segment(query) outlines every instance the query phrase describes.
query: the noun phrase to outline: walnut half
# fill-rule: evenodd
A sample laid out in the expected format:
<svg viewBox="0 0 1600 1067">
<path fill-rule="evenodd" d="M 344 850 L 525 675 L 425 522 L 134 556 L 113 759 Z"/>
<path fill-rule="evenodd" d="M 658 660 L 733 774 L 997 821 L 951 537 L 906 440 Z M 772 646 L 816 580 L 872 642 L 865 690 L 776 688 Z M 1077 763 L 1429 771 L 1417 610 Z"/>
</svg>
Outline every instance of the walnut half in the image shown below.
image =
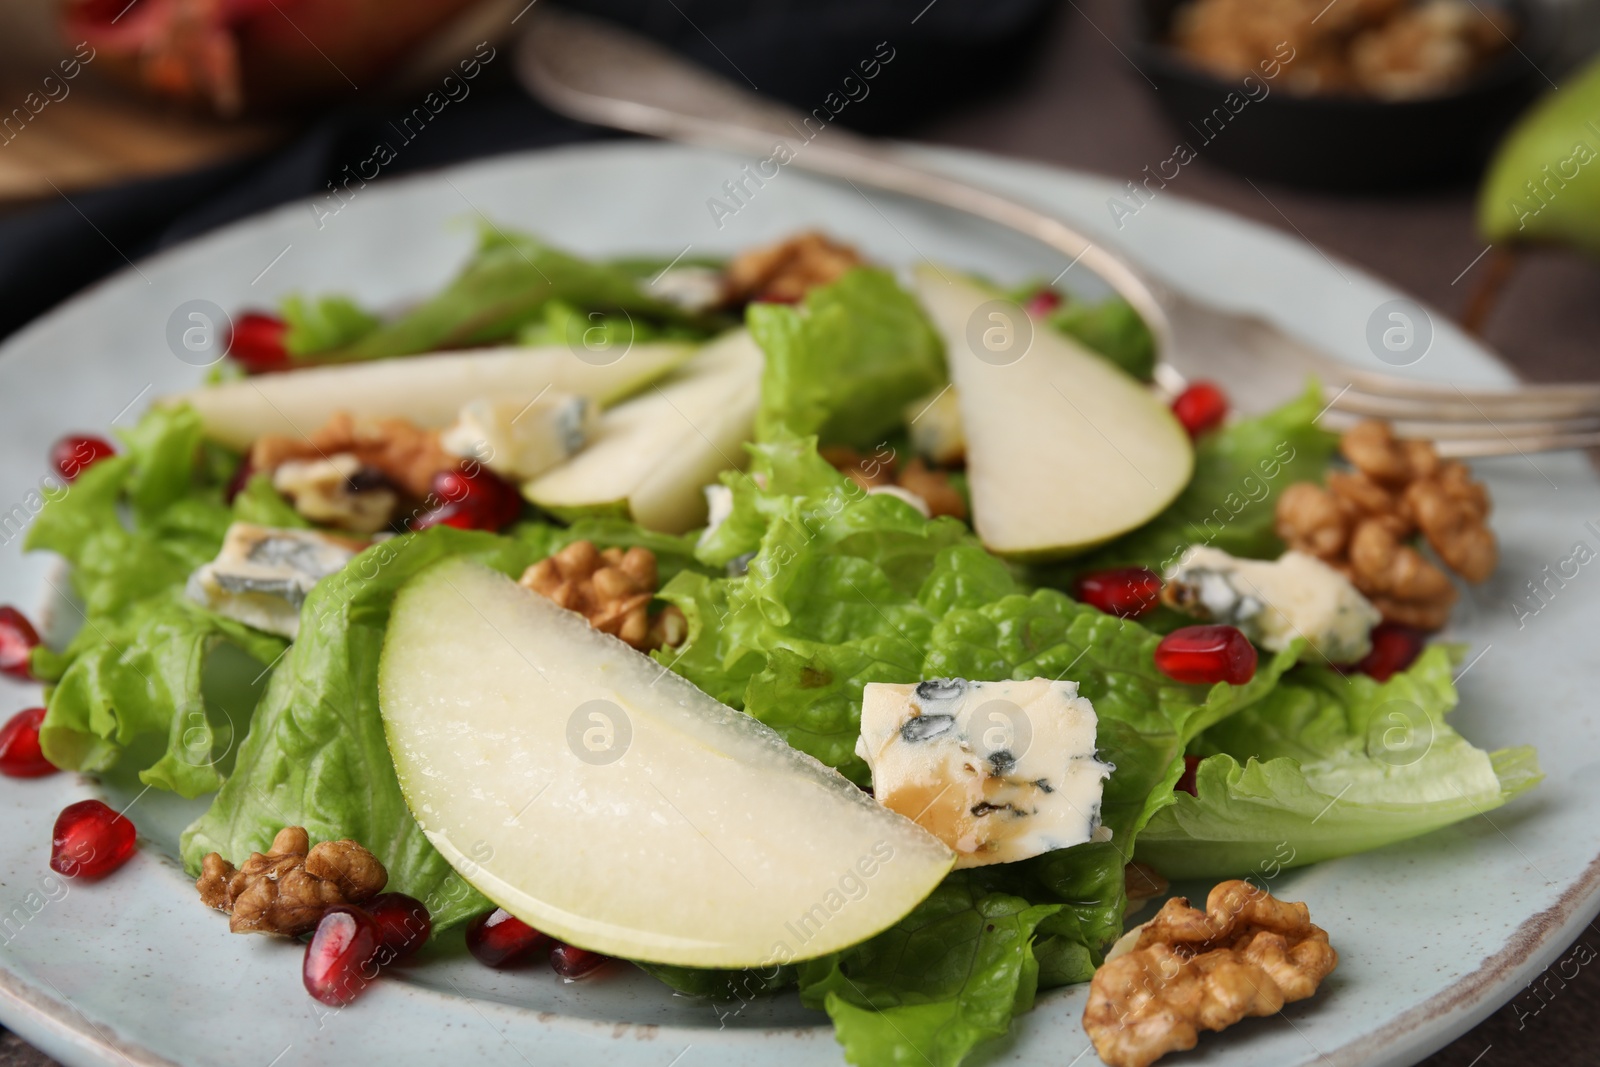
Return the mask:
<svg viewBox="0 0 1600 1067">
<path fill-rule="evenodd" d="M 308 832 L 303 827 L 285 827 L 277 833 L 267 854 L 254 853 L 237 869 L 216 852 L 205 855 L 197 885 L 203 904 L 230 913 L 231 932 L 257 932 L 296 936 L 314 929 L 328 906 L 363 903 L 379 893 L 387 882 L 387 872 L 379 860 L 363 847 L 351 840 L 326 841 L 310 847 Z"/>
<path fill-rule="evenodd" d="M 652 620 L 647 610 L 657 588 L 657 563 L 653 552 L 642 547 L 598 549 L 591 541 L 575 541 L 543 560 L 528 567 L 520 578 L 521 585 L 586 618 L 595 629 L 609 634 L 642 651 L 681 644 L 687 635 L 686 620 L 677 606 L 668 606 Z"/>
<path fill-rule="evenodd" d="M 1170 899 L 1140 933 L 1133 950 L 1102 965 L 1093 978 L 1083 1021 L 1101 1059 L 1110 1067 L 1146 1067 L 1169 1052 L 1194 1048 L 1200 1029 L 1219 1031 L 1247 1017 L 1273 1015 L 1287 1003 L 1310 997 L 1339 961 L 1325 931 L 1311 923 L 1305 904 L 1280 901 L 1246 881 L 1223 881 L 1209 892 L 1204 913 L 1181 898 Z"/>
</svg>

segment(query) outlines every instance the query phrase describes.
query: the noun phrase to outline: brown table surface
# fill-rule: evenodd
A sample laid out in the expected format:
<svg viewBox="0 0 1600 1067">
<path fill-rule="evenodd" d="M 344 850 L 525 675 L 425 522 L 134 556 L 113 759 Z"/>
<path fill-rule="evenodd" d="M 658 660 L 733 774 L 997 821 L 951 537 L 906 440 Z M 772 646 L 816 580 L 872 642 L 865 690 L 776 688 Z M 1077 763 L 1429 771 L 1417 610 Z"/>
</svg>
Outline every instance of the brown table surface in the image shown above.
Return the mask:
<svg viewBox="0 0 1600 1067">
<path fill-rule="evenodd" d="M 1020 84 L 913 133 L 920 139 L 998 153 L 1131 180 L 1148 164 L 1167 158 L 1174 142 L 1149 86 L 1117 49 L 1124 32 L 1118 0 L 1080 0 L 1066 6 L 1050 30 L 1038 63 Z M 1264 185 L 1259 192 L 1237 176 L 1212 166 L 1201 155 L 1163 193 L 1202 201 L 1301 236 L 1329 255 L 1348 259 L 1453 316 L 1459 314 L 1479 267 L 1460 275 L 1484 248 L 1471 223 L 1473 198 L 1470 191 L 1367 197 L 1341 197 Z M 1568 252 L 1544 250 L 1524 254 L 1485 329 L 1485 338 L 1530 380 L 1600 377 L 1594 342 L 1600 330 L 1600 264 Z M 1600 1010 L 1600 968 L 1567 966 L 1578 976 L 1569 982 L 1552 973 L 1543 1002 L 1526 990 L 1485 1022 L 1425 1061 L 1426 1067 L 1495 1067 L 1506 1064 L 1600 1064 L 1592 1037 Z M 46 1067 L 54 1062 L 9 1033 L 0 1033 L 0 1067 Z M 1600 945 L 1600 932 L 1592 925 L 1579 936 L 1578 944 Z"/>
</svg>

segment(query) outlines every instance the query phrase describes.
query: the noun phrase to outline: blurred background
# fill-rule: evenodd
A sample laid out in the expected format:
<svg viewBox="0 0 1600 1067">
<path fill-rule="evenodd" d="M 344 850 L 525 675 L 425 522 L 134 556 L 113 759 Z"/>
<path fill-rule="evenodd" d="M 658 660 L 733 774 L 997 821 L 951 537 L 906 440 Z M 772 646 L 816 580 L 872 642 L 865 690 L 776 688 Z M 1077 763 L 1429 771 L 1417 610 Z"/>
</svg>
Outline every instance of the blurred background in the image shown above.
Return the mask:
<svg viewBox="0 0 1600 1067">
<path fill-rule="evenodd" d="M 1153 190 L 1222 206 L 1385 278 L 1478 333 L 1528 379 L 1593 379 L 1600 368 L 1600 66 L 1600 3 L 1595 0 L 626 0 L 567 0 L 564 5 L 620 21 L 728 77 L 808 110 L 882 40 L 894 43 L 896 72 L 839 121 L 874 134 L 966 147 L 1100 174 L 1126 186 L 1129 213 Z M 0 6 L 0 337 L 109 273 L 190 237 L 281 203 L 326 192 L 470 55 L 482 66 L 377 180 L 494 154 L 615 136 L 554 116 L 518 86 L 510 53 L 530 0 L 5 0 Z M 1530 1062 L 1597 1063 L 1588 1039 L 1600 986 L 1592 968 L 1536 1017 L 1514 1004 L 1427 1062 L 1438 1067 Z M 50 1062 L 5 1034 L 0 1065 Z"/>
</svg>

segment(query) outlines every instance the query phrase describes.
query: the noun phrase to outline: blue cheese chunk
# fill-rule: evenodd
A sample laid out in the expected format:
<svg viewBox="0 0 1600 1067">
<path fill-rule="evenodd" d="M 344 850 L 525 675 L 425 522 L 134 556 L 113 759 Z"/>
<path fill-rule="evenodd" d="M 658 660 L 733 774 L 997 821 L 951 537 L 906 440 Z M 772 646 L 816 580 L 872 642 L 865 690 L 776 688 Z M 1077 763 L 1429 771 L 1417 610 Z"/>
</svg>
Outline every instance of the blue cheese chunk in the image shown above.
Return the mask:
<svg viewBox="0 0 1600 1067">
<path fill-rule="evenodd" d="M 274 528 L 236 522 L 228 528 L 219 557 L 195 570 L 187 582 L 186 596 L 216 613 L 264 631 L 294 639 L 297 635 L 301 605 L 317 582 L 343 568 L 357 552 L 349 542 L 308 530 Z"/>
<path fill-rule="evenodd" d="M 974 682 L 958 679 L 934 679 L 915 684 L 870 683 L 865 688 L 857 753 L 870 765 L 875 799 L 932 832 L 957 853 L 957 868 L 1016 861 L 1092 840 L 1110 839 L 1099 823 L 1103 784 L 1114 768 L 1096 759 L 1097 717 L 1090 701 L 1080 696 L 1076 682 L 1038 678 L 1026 681 Z"/>
<path fill-rule="evenodd" d="M 1253 642 L 1270 651 L 1283 651 L 1295 637 L 1304 637 L 1311 647 L 1304 656 L 1339 663 L 1355 662 L 1370 652 L 1370 630 L 1382 619 L 1379 611 L 1339 572 L 1311 555 L 1291 550 L 1275 561 L 1237 559 L 1220 550 L 1206 546 L 1194 546 L 1167 573 L 1162 599 L 1175 609 L 1205 621 L 1236 626 Z"/>
<path fill-rule="evenodd" d="M 599 412 L 585 397 L 547 390 L 530 402 L 478 400 L 462 405 L 456 424 L 440 433 L 441 447 L 456 456 L 475 459 L 509 480 L 520 481 L 538 476 L 569 458 L 583 447 L 594 431 Z"/>
</svg>

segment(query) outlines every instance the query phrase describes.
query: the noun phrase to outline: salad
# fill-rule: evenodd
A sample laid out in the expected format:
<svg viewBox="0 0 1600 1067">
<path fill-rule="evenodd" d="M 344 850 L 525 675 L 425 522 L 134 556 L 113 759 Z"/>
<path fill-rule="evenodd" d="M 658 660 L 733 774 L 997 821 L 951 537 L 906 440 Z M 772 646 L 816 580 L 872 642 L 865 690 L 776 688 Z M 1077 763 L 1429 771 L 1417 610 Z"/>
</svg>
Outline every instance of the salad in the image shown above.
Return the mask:
<svg viewBox="0 0 1600 1067">
<path fill-rule="evenodd" d="M 1230 417 L 1224 382 L 1159 393 L 1152 336 L 1125 302 L 1086 303 L 1034 282 L 1008 289 L 941 265 L 900 277 L 815 232 L 721 262 L 591 261 L 493 226 L 448 287 L 395 315 L 326 293 L 236 315 L 226 359 L 197 390 L 159 400 L 120 441 L 66 437 L 51 457 L 70 490 L 52 495 L 28 533 L 27 548 L 64 557 L 86 622 L 65 647 L 47 648 L 16 608 L 0 608 L 0 670 L 45 684 L 45 700 L 0 731 L 0 773 L 122 775 L 209 805 L 179 843 L 201 903 L 227 913 L 230 931 L 306 938 L 305 987 L 328 1004 L 348 1004 L 395 959 L 461 944 L 488 967 L 549 965 L 562 980 L 596 982 L 631 964 L 676 993 L 730 1005 L 781 994 L 827 1014 L 850 1063 L 955 1065 L 1008 1032 L 1044 990 L 1091 982 L 1084 1026 L 1111 1067 L 1142 1067 L 1212 1031 L 1311 995 L 1337 963 L 1336 937 L 1270 888 L 1282 870 L 1404 841 L 1500 805 L 1541 780 L 1532 749 L 1480 750 L 1447 723 L 1465 647 L 1431 639 L 1447 624 L 1459 581 L 1484 581 L 1497 563 L 1487 494 L 1468 469 L 1370 422 L 1337 437 L 1320 428 L 1317 383 L 1268 414 Z M 138 847 L 131 818 L 89 799 L 60 813 L 49 862 L 68 877 L 110 876 Z M 1213 885 L 1202 909 L 1177 896 L 1139 922 L 1173 880 Z"/>
</svg>

